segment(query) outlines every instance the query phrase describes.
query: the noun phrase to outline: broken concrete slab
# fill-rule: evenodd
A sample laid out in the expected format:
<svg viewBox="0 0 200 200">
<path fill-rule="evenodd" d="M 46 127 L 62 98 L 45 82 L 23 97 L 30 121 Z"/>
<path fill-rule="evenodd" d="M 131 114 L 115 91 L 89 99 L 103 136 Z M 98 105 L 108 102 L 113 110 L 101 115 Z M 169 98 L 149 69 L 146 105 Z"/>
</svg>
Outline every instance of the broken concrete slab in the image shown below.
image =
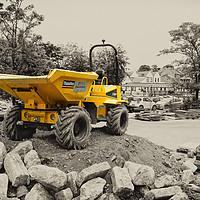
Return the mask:
<svg viewBox="0 0 200 200">
<path fill-rule="evenodd" d="M 179 146 L 177 149 L 178 152 L 188 153 L 190 151 L 196 152 L 196 148 L 200 145 L 198 144 L 200 143 L 189 142 L 185 143 Z"/>
<path fill-rule="evenodd" d="M 124 168 L 127 168 L 129 173 L 132 180 L 134 179 L 136 175 L 138 170 L 140 169 L 142 165 L 140 164 L 129 161 L 126 161 L 124 165 Z"/>
<path fill-rule="evenodd" d="M 31 150 L 26 154 L 25 154 L 24 158 L 24 162 L 26 166 L 27 169 L 31 167 L 31 166 L 40 165 L 41 163 L 41 161 L 36 151 L 35 150 Z"/>
<path fill-rule="evenodd" d="M 184 162 L 183 161 L 183 166 L 184 166 L 188 169 L 190 169 L 193 173 L 197 170 L 197 166 L 195 165 L 194 164 L 194 163 L 189 160 L 188 160 Z"/>
<path fill-rule="evenodd" d="M 101 163 L 95 164 L 90 166 L 90 167 L 83 169 L 78 175 L 77 181 L 77 185 L 80 187 L 83 183 L 91 179 L 98 177 L 102 177 L 106 175 L 107 173 L 111 168 L 108 162 L 103 162 Z"/>
<path fill-rule="evenodd" d="M 70 188 L 69 188 L 62 190 L 56 193 L 55 194 L 55 199 L 58 200 L 71 200 L 73 198 L 73 194 Z"/>
<path fill-rule="evenodd" d="M 138 186 L 147 185 L 147 186 L 153 184 L 155 180 L 155 173 L 152 167 L 150 167 L 146 165 L 142 165 L 128 161 L 124 163 L 126 164 L 123 166 L 128 169 L 131 179 L 133 184 Z"/>
<path fill-rule="evenodd" d="M 199 169 L 200 169 L 200 160 L 195 160 L 194 163 L 195 166 Z"/>
<path fill-rule="evenodd" d="M 200 187 L 194 184 L 190 184 L 188 185 L 190 189 L 191 187 L 191 191 L 192 190 L 196 192 L 200 193 Z"/>
<path fill-rule="evenodd" d="M 152 167 L 146 166 L 142 166 L 137 172 L 137 173 L 134 179 L 132 179 L 133 184 L 138 186 L 145 185 L 149 186 L 155 182 L 155 173 Z"/>
<path fill-rule="evenodd" d="M 58 191 L 62 189 L 66 186 L 67 182 L 67 175 L 62 171 L 57 168 L 53 167 L 49 167 L 44 165 L 38 165 L 34 166 L 31 166 L 28 170 L 29 173 L 32 180 L 36 180 L 37 182 L 42 184 L 43 185 L 47 188 L 51 189 L 55 191 Z"/>
<path fill-rule="evenodd" d="M 145 196 L 144 199 L 146 200 L 161 199 L 166 199 L 170 198 L 176 194 L 181 193 L 182 191 L 180 187 L 178 186 L 172 186 L 170 187 L 157 189 L 153 189 L 148 192 Z"/>
<path fill-rule="evenodd" d="M 32 141 L 28 140 L 29 141 L 25 141 L 18 144 L 11 152 L 13 152 L 18 153 L 21 157 L 23 161 L 25 154 L 27 154 L 30 150 L 34 150 L 33 149 Z"/>
<path fill-rule="evenodd" d="M 3 162 L 7 153 L 6 147 L 5 147 L 4 143 L 0 142 L 0 170 L 2 168 L 3 164 Z"/>
<path fill-rule="evenodd" d="M 103 194 L 103 189 L 106 183 L 107 182 L 103 179 L 99 177 L 88 181 L 81 186 L 80 191 L 80 200 L 93 200 L 99 197 Z"/>
<path fill-rule="evenodd" d="M 168 200 L 188 200 L 189 198 L 187 194 L 183 192 L 176 194 L 172 197 Z"/>
<path fill-rule="evenodd" d="M 49 193 L 45 188 L 44 186 L 43 186 L 39 183 L 38 183 L 34 185 L 30 191 L 25 197 L 25 200 L 37 200 L 35 199 L 42 200 L 54 200 L 54 197 L 50 194 Z"/>
<path fill-rule="evenodd" d="M 21 158 L 18 153 L 11 152 L 7 154 L 4 161 L 4 167 L 7 174 L 12 184 L 12 186 L 17 187 L 21 185 L 24 185 L 29 184 L 30 180 L 29 174 Z"/>
<path fill-rule="evenodd" d="M 17 189 L 17 196 L 18 198 L 22 198 L 24 196 L 28 193 L 28 188 L 26 186 L 22 185 L 23 186 L 18 186 Z"/>
<path fill-rule="evenodd" d="M 190 170 L 184 170 L 182 174 L 181 179 L 183 183 L 188 184 L 195 180 L 195 177 L 192 171 L 193 170 L 188 169 Z"/>
<path fill-rule="evenodd" d="M 177 182 L 173 176 L 169 175 L 165 174 L 167 175 L 164 175 L 156 179 L 154 184 L 156 188 L 161 188 L 171 186 L 173 186 L 177 184 Z"/>
<path fill-rule="evenodd" d="M 78 175 L 79 174 L 75 171 L 73 171 L 68 173 L 67 174 L 67 178 L 69 186 L 72 191 L 74 196 L 77 196 L 78 194 L 78 188 L 76 183 Z"/>
<path fill-rule="evenodd" d="M 6 198 L 7 197 L 8 185 L 8 178 L 7 174 L 3 173 L 5 174 L 0 174 L 0 199 L 5 197 Z"/>
<path fill-rule="evenodd" d="M 112 169 L 111 178 L 113 186 L 113 193 L 119 196 L 120 197 L 128 198 L 133 192 L 134 190 L 134 186 L 131 181 L 131 177 L 130 176 L 127 168 L 121 168 L 117 166 Z"/>
</svg>

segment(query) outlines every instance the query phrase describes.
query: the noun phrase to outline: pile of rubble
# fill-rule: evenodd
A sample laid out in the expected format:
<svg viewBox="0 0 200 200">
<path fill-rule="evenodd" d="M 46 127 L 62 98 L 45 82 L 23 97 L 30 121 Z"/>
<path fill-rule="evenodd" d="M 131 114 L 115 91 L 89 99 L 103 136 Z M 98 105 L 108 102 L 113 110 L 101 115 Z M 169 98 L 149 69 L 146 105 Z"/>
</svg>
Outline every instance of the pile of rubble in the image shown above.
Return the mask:
<svg viewBox="0 0 200 200">
<path fill-rule="evenodd" d="M 159 121 L 164 120 L 163 114 L 159 112 L 149 111 L 141 111 L 140 113 L 135 115 L 135 119 L 147 121 Z"/>
<path fill-rule="evenodd" d="M 191 109 L 189 110 L 175 110 L 171 112 L 161 111 L 142 111 L 139 113 L 135 114 L 135 119 L 146 121 L 157 121 L 173 119 L 179 120 L 180 119 L 199 119 L 200 117 L 200 110 L 198 109 Z"/>
<path fill-rule="evenodd" d="M 187 110 L 176 110 L 174 111 L 175 115 L 175 118 L 178 119 L 199 119 L 200 117 L 200 110 L 198 109 L 191 109 Z"/>
<path fill-rule="evenodd" d="M 25 141 L 20 143 L 11 151 L 7 154 L 5 145 L 0 141 L 0 199 L 3 200 L 20 200 L 33 200 L 37 199 L 44 200 L 49 200 L 53 199 L 60 200 L 102 200 L 139 199 L 150 200 L 157 199 L 184 200 L 189 199 L 188 195 L 182 190 L 183 185 L 189 187 L 196 192 L 200 192 L 200 187 L 191 183 L 195 178 L 194 172 L 198 169 L 192 162 L 187 160 L 183 162 L 183 170 L 179 180 L 174 176 L 165 174 L 161 176 L 157 177 L 153 168 L 147 165 L 143 165 L 128 161 L 125 162 L 123 167 L 115 166 L 112 169 L 108 162 L 102 162 L 88 167 L 79 172 L 75 171 L 72 171 L 67 174 L 57 168 L 43 165 L 37 153 L 34 149 L 31 141 Z M 180 159 L 172 154 L 170 159 L 175 164 Z"/>
</svg>

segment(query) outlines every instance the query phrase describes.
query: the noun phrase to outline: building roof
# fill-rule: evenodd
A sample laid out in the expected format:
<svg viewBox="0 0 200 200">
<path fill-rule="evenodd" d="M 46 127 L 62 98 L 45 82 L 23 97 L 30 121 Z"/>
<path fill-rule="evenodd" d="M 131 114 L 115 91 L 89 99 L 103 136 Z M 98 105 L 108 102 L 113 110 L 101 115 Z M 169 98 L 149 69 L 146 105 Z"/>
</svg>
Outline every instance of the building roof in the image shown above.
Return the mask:
<svg viewBox="0 0 200 200">
<path fill-rule="evenodd" d="M 141 83 L 144 79 L 145 81 L 146 77 L 133 77 L 135 78 L 131 78 L 131 81 L 134 83 Z"/>
<path fill-rule="evenodd" d="M 135 73 L 137 73 L 139 77 L 146 77 L 149 72 L 152 72 L 150 71 L 138 71 Z"/>
<path fill-rule="evenodd" d="M 127 75 L 126 77 L 123 81 L 122 83 L 124 84 L 132 82 L 131 81 L 130 79 Z"/>
<path fill-rule="evenodd" d="M 153 76 L 158 73 L 159 74 L 158 72 L 150 72 L 154 75 Z"/>
</svg>

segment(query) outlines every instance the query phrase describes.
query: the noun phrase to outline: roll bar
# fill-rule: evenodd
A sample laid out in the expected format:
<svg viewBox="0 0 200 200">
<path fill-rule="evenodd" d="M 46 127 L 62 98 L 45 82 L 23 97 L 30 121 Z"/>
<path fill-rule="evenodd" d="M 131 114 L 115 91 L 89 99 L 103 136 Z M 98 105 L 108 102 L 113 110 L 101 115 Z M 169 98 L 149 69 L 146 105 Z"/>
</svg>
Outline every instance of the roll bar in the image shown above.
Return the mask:
<svg viewBox="0 0 200 200">
<path fill-rule="evenodd" d="M 103 44 L 97 44 L 91 47 L 90 51 L 89 52 L 89 58 L 90 68 L 93 69 L 92 56 L 92 50 L 93 52 L 94 48 L 99 47 L 103 47 L 107 46 L 112 47 L 115 53 L 115 58 L 114 60 L 116 69 L 116 73 L 115 84 L 118 85 L 119 83 L 118 72 L 119 70 L 118 57 L 116 48 L 112 45 L 110 44 L 105 44 L 105 40 L 102 40 Z"/>
</svg>

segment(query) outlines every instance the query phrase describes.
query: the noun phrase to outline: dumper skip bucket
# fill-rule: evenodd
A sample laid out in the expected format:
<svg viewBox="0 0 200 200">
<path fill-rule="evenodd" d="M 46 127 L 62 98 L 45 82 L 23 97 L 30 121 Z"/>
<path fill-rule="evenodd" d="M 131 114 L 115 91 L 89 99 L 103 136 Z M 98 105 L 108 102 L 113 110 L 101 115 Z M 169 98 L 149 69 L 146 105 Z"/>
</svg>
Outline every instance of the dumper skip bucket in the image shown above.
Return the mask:
<svg viewBox="0 0 200 200">
<path fill-rule="evenodd" d="M 56 69 L 52 69 L 47 76 L 28 76 L 16 75 L 0 74 L 0 88 L 17 99 L 21 99 L 25 104 L 25 108 L 29 108 L 33 107 L 33 104 L 39 106 L 36 108 L 45 108 L 45 105 L 50 104 L 48 105 L 53 105 L 56 103 L 69 103 L 78 102 L 85 99 L 87 96 L 94 80 L 98 78 L 97 74 L 93 72 L 79 72 L 64 70 Z"/>
</svg>

